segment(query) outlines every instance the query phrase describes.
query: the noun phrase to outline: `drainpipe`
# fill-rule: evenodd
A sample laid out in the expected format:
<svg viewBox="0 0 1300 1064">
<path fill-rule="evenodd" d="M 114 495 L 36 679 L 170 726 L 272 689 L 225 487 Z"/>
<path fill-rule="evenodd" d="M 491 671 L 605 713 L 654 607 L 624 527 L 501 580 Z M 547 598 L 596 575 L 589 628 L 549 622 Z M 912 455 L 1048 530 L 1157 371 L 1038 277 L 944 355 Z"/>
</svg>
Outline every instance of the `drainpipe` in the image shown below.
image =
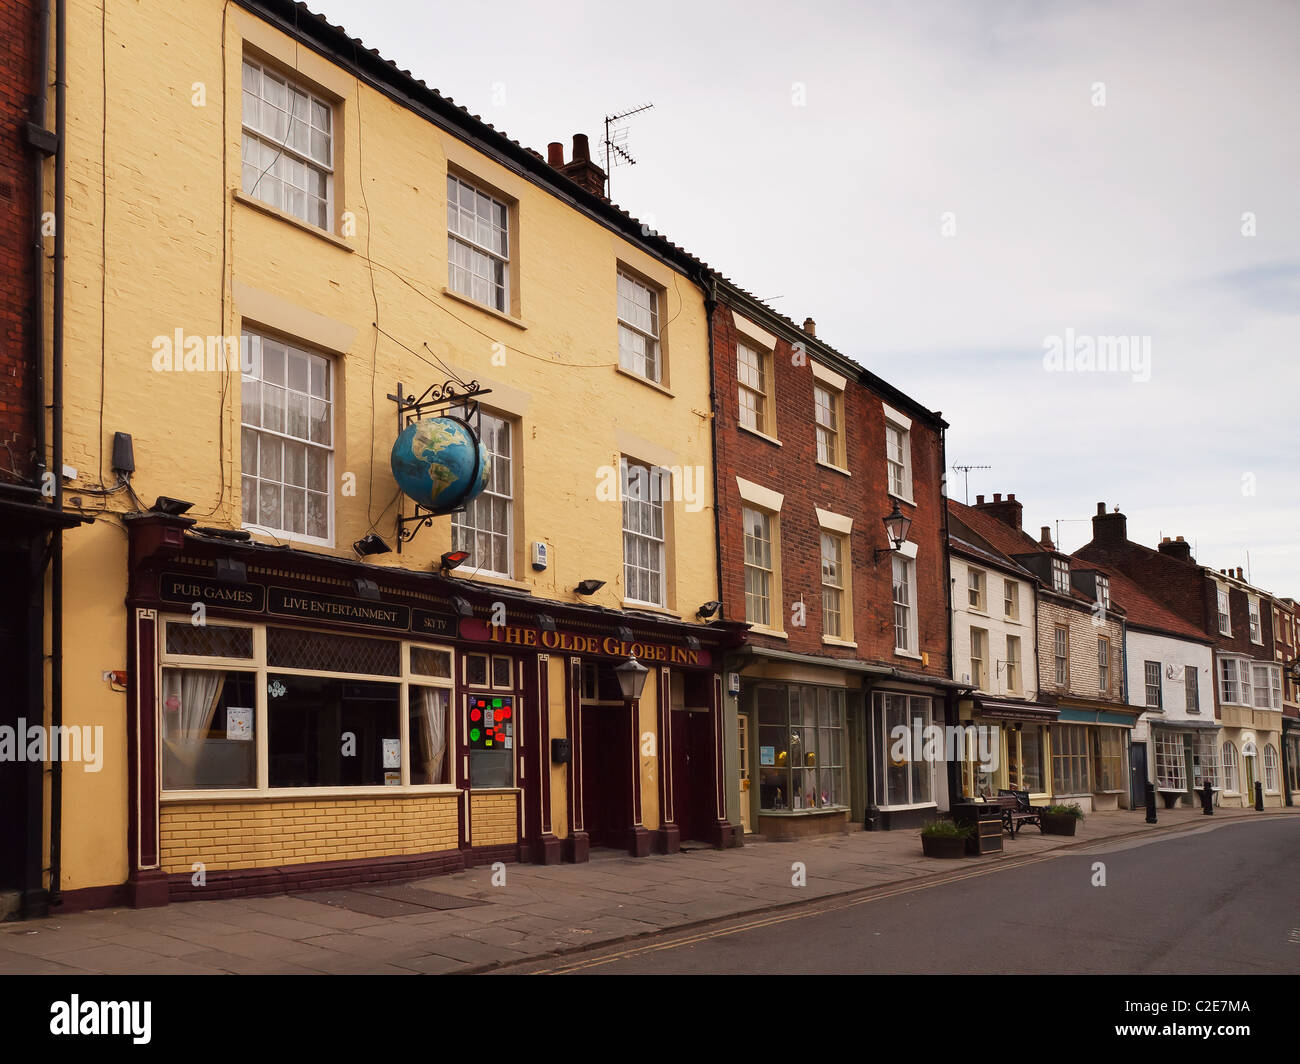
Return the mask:
<svg viewBox="0 0 1300 1064">
<path fill-rule="evenodd" d="M 946 480 L 946 428 L 940 425 L 941 468 L 943 472 L 941 482 L 942 487 L 940 502 L 942 515 L 943 575 L 946 598 L 946 613 L 947 657 L 950 675 L 955 672 L 953 658 L 954 646 L 953 627 L 954 615 L 953 594 L 949 545 L 949 513 L 947 505 Z M 954 759 L 947 762 L 949 808 L 960 793 L 961 787 L 959 767 Z M 948 725 L 958 725 L 957 696 L 954 688 L 948 688 L 945 694 L 948 710 Z"/>
<path fill-rule="evenodd" d="M 66 0 L 56 0 L 56 98 L 55 243 L 52 338 L 52 437 L 55 510 L 61 511 L 63 506 L 63 369 L 65 270 L 66 117 Z M 62 723 L 62 657 L 63 582 L 62 529 L 52 530 L 51 623 L 51 734 L 57 735 Z M 51 905 L 60 905 L 62 780 L 62 760 L 51 758 L 50 884 L 49 901 Z"/>
</svg>

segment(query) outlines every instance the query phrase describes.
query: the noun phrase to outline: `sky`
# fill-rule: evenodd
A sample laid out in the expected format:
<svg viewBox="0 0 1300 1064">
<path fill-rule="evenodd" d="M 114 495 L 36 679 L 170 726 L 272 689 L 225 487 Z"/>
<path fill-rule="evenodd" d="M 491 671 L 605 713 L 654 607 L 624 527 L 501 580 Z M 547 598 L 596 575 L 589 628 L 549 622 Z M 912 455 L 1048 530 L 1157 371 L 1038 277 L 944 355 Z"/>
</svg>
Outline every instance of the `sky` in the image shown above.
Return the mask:
<svg viewBox="0 0 1300 1064">
<path fill-rule="evenodd" d="M 993 467 L 969 471 L 969 495 L 1015 492 L 1031 533 L 1048 524 L 1068 552 L 1086 543 L 1098 501 L 1127 514 L 1129 537 L 1153 547 L 1162 535 L 1186 537 L 1203 565 L 1246 568 L 1256 586 L 1300 598 L 1300 5 L 1285 0 L 1069 2 L 1049 0 L 778 3 L 773 0 L 663 0 L 655 5 L 499 0 L 488 9 L 405 0 L 311 0 L 310 7 L 523 144 L 536 149 L 587 132 L 595 155 L 608 116 L 652 102 L 654 108 L 624 122 L 635 165 L 612 170 L 612 200 L 797 322 L 814 317 L 819 337 L 946 417 L 949 463 Z M 949 494 L 965 498 L 967 478 L 949 469 Z"/>
</svg>

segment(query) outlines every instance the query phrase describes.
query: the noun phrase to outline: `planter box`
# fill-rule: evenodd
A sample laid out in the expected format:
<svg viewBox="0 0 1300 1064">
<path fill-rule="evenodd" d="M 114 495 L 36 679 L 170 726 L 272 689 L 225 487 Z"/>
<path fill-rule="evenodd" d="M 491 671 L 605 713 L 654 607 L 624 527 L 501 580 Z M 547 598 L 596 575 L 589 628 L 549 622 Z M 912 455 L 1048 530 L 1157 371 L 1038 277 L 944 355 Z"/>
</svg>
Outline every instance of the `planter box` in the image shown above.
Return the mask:
<svg viewBox="0 0 1300 1064">
<path fill-rule="evenodd" d="M 943 858 L 959 858 L 964 856 L 966 848 L 966 839 L 962 837 L 943 837 L 922 835 L 921 840 L 924 855 L 928 857 Z"/>
<path fill-rule="evenodd" d="M 1043 833 L 1067 836 L 1075 836 L 1078 820 L 1074 816 L 1066 814 L 1056 814 L 1044 812 L 1041 815 L 1041 822 Z"/>
</svg>

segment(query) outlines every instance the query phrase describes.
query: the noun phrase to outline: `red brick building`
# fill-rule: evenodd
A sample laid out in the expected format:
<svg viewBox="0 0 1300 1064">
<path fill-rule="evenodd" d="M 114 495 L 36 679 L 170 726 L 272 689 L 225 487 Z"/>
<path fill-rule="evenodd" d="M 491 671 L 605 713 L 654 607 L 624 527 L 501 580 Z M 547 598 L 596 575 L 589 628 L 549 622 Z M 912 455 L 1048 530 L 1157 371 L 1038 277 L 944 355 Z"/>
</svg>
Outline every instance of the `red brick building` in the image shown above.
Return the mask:
<svg viewBox="0 0 1300 1064">
<path fill-rule="evenodd" d="M 943 724 L 951 720 L 945 509 L 942 496 L 945 421 L 817 338 L 811 319 L 802 329 L 723 279 L 716 279 L 711 307 L 720 573 L 723 617 L 751 624 L 746 647 L 728 666 L 736 686 L 741 827 L 773 837 L 843 830 L 852 822 L 873 830 L 926 822 L 948 804 L 949 778 L 941 766 L 891 755 L 890 733 L 898 726 Z M 884 520 L 892 514 L 909 522 L 899 543 L 891 540 Z"/>
</svg>

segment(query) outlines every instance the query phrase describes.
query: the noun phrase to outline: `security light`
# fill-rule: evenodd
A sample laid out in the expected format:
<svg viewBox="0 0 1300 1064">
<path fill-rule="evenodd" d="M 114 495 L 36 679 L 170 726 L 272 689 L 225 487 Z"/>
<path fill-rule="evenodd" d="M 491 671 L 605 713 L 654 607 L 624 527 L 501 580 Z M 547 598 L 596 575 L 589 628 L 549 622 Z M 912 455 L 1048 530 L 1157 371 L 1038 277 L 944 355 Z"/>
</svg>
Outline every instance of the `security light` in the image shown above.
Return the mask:
<svg viewBox="0 0 1300 1064">
<path fill-rule="evenodd" d="M 158 496 L 151 510 L 153 512 L 173 516 L 183 515 L 193 507 L 194 503 L 165 496 Z"/>
<path fill-rule="evenodd" d="M 587 579 L 580 582 L 575 589 L 576 593 L 586 596 L 593 594 L 602 587 L 604 586 L 605 582 L 601 580 L 591 579 Z"/>
<path fill-rule="evenodd" d="M 715 600 L 710 600 L 699 607 L 697 611 L 697 617 L 701 619 L 710 619 L 722 609 L 722 602 Z"/>
<path fill-rule="evenodd" d="M 362 557 L 390 553 L 391 549 L 381 537 L 374 533 L 369 533 L 352 545 L 355 553 Z"/>
</svg>

